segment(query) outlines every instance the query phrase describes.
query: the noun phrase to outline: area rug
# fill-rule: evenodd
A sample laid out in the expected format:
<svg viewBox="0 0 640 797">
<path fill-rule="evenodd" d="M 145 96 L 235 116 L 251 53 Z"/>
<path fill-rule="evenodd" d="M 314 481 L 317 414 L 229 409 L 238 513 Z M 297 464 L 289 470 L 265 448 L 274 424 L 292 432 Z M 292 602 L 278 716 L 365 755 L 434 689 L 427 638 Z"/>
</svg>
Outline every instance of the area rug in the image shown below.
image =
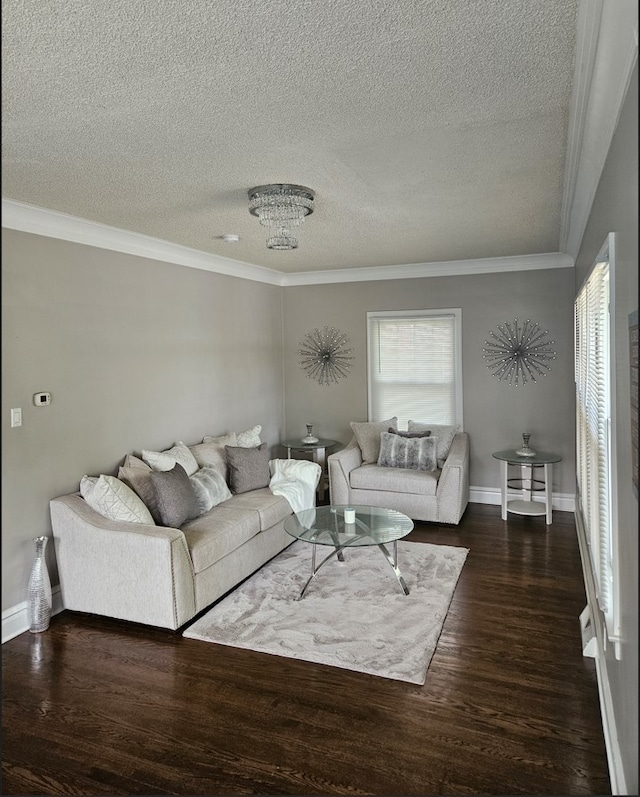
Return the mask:
<svg viewBox="0 0 640 797">
<path fill-rule="evenodd" d="M 338 667 L 416 684 L 423 684 L 461 571 L 468 553 L 467 548 L 402 541 L 398 542 L 398 565 L 411 592 L 404 594 L 388 562 L 377 547 L 345 549 L 343 563 L 333 558 L 319 571 L 302 600 L 298 600 L 301 589 L 311 573 L 311 546 L 297 540 L 184 631 L 185 637 Z M 318 546 L 318 564 L 323 558 L 324 547 Z"/>
</svg>

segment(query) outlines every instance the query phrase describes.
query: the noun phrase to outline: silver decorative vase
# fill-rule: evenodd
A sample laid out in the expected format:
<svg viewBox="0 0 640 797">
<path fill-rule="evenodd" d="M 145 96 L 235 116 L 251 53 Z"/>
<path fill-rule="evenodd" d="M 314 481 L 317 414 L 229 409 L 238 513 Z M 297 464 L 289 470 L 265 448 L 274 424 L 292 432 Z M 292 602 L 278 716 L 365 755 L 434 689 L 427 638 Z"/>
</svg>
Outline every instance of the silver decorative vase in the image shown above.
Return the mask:
<svg viewBox="0 0 640 797">
<path fill-rule="evenodd" d="M 531 435 L 528 433 L 523 433 L 522 437 L 523 439 L 523 447 L 519 449 L 515 452 L 518 456 L 527 457 L 532 457 L 536 456 L 536 452 L 529 447 L 529 442 Z"/>
<path fill-rule="evenodd" d="M 49 627 L 52 605 L 52 595 L 51 584 L 45 558 L 45 549 L 49 538 L 45 536 L 32 538 L 35 545 L 35 556 L 28 584 L 28 608 L 29 632 L 36 633 L 44 631 Z"/>
<path fill-rule="evenodd" d="M 313 424 L 306 424 L 307 433 L 306 437 L 302 438 L 302 442 L 306 444 L 313 444 L 319 442 L 319 439 L 313 435 Z"/>
</svg>

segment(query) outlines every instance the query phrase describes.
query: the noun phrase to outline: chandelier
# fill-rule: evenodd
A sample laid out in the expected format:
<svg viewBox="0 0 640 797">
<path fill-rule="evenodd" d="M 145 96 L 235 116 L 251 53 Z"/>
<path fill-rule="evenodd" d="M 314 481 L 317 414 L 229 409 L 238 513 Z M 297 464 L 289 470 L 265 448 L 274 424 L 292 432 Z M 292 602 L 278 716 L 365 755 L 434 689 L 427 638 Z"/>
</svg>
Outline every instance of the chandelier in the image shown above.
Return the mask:
<svg viewBox="0 0 640 797">
<path fill-rule="evenodd" d="M 270 184 L 253 188 L 248 192 L 249 200 L 249 211 L 252 215 L 257 216 L 261 225 L 268 227 L 267 248 L 278 250 L 289 250 L 298 248 L 297 228 L 303 223 L 305 217 L 313 212 L 314 192 L 307 187 L 289 184 Z"/>
</svg>

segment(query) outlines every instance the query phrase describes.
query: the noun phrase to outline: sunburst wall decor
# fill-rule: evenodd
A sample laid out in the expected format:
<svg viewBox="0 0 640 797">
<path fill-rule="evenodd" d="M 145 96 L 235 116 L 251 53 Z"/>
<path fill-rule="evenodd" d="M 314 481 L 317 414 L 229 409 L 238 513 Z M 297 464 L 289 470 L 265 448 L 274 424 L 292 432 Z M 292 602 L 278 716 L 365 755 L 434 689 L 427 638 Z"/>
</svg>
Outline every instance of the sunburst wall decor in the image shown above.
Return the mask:
<svg viewBox="0 0 640 797">
<path fill-rule="evenodd" d="M 327 385 L 338 382 L 340 378 L 347 376 L 352 364 L 353 357 L 351 353 L 354 349 L 346 347 L 349 341 L 346 335 L 334 328 L 325 327 L 321 330 L 317 328 L 305 335 L 298 350 L 300 366 L 307 376 L 322 385 Z"/>
<path fill-rule="evenodd" d="M 491 340 L 485 341 L 483 358 L 487 360 L 487 367 L 498 380 L 507 382 L 511 385 L 518 386 L 537 381 L 537 377 L 546 376 L 550 368 L 549 362 L 557 357 L 552 347 L 554 340 L 547 340 L 548 330 L 542 330 L 538 324 L 527 319 L 523 324 L 516 319 L 511 323 L 497 324 L 497 332 L 490 332 Z"/>
</svg>

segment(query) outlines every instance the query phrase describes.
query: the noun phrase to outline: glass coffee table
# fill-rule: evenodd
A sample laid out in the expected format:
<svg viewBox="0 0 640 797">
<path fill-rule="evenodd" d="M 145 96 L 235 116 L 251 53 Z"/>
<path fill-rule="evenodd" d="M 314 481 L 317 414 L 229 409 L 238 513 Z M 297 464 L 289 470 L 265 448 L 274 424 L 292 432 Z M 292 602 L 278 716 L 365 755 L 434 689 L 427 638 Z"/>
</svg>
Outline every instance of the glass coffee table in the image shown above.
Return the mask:
<svg viewBox="0 0 640 797">
<path fill-rule="evenodd" d="M 382 552 L 394 572 L 405 595 L 409 595 L 409 590 L 398 566 L 397 549 L 397 541 L 410 533 L 414 526 L 412 519 L 397 511 L 377 507 L 356 505 L 351 507 L 341 506 L 322 506 L 302 511 L 288 517 L 284 524 L 285 531 L 295 538 L 312 544 L 312 573 L 300 592 L 298 600 L 303 598 L 308 587 L 319 571 L 334 555 L 339 561 L 344 561 L 343 550 L 350 547 L 377 546 Z M 316 545 L 328 546 L 334 549 L 316 566 Z M 345 510 L 348 508 L 355 510 L 355 519 L 353 523 L 345 523 Z M 393 554 L 386 546 L 393 542 Z"/>
</svg>

